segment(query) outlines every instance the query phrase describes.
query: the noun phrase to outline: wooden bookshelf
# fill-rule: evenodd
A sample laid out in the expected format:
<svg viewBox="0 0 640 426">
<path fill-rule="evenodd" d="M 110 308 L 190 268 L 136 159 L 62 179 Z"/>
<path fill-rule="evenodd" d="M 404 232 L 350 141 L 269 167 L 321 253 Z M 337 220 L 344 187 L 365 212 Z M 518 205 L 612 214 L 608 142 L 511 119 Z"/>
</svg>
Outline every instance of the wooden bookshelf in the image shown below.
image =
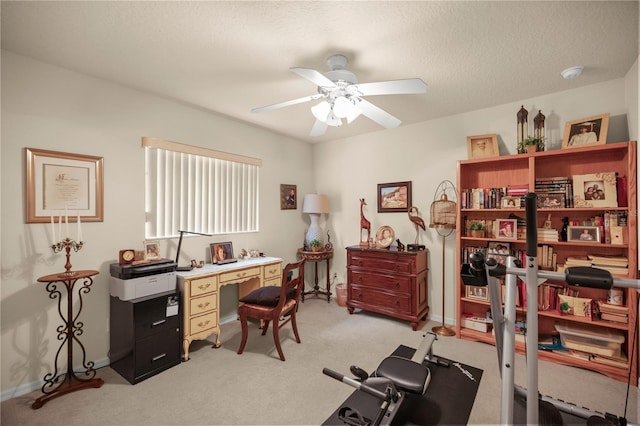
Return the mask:
<svg viewBox="0 0 640 426">
<path fill-rule="evenodd" d="M 552 228 L 561 231 L 564 217 L 584 223 L 594 217 L 603 216 L 607 212 L 626 214 L 628 238 L 625 244 L 602 243 L 598 244 L 573 241 L 538 241 L 538 245 L 547 245 L 553 248 L 558 264 L 563 264 L 568 256 L 586 256 L 590 254 L 628 257 L 628 278 L 635 278 L 638 271 L 636 153 L 636 142 L 632 141 L 585 147 L 513 155 L 482 159 L 458 161 L 457 182 L 460 193 L 472 188 L 505 188 L 509 185 L 528 184 L 530 193 L 535 191 L 536 179 L 574 176 L 610 172 L 616 172 L 619 177 L 626 177 L 626 199 L 618 201 L 618 206 L 597 207 L 583 206 L 578 207 L 538 208 L 538 227 L 542 228 L 545 221 L 550 218 Z M 621 349 L 629 360 L 622 368 L 554 352 L 539 350 L 540 359 L 597 371 L 615 379 L 626 382 L 630 376 L 634 386 L 638 383 L 638 372 L 637 367 L 638 347 L 633 350 L 634 327 L 637 323 L 637 294 L 636 290 L 624 290 L 624 305 L 628 308 L 629 316 L 628 323 L 620 323 L 560 314 L 554 310 L 539 310 L 538 318 L 540 335 L 554 333 L 556 324 L 590 325 L 595 330 L 611 331 L 625 335 Z M 500 208 L 500 202 L 485 203 L 490 209 L 458 201 L 458 208 L 456 237 L 457 245 L 457 271 L 466 260 L 462 255 L 473 248 L 487 248 L 490 242 L 508 242 L 512 254 L 517 251 L 524 252 L 526 244 L 525 239 L 507 240 L 490 234 L 483 238 L 470 238 L 464 225 L 472 220 L 483 220 L 490 224 L 499 219 L 508 219 L 511 214 L 525 219 L 525 210 L 518 208 Z M 490 308 L 489 302 L 466 297 L 465 286 L 458 275 L 456 289 L 457 321 L 456 334 L 458 338 L 496 344 L 491 332 L 486 333 L 462 327 L 460 319 L 464 313 L 484 317 Z M 608 291 L 579 287 L 579 296 L 606 301 Z M 518 319 L 525 319 L 527 307 L 518 307 L 517 312 Z M 524 353 L 524 344 L 516 342 L 516 351 Z"/>
</svg>

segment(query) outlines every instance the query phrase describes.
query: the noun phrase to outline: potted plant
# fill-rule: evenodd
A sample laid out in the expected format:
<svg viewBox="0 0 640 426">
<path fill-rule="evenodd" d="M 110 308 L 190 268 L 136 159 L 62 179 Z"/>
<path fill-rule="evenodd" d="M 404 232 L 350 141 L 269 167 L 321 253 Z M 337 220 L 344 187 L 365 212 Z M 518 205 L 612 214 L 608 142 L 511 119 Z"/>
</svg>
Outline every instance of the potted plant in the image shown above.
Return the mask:
<svg viewBox="0 0 640 426">
<path fill-rule="evenodd" d="M 316 252 L 322 251 L 321 250 L 321 243 L 319 240 L 315 239 L 311 241 L 310 241 L 309 245 L 311 249 L 311 251 Z"/>
<path fill-rule="evenodd" d="M 473 238 L 484 238 L 486 228 L 484 224 L 480 222 L 474 221 L 473 220 L 470 224 L 469 228 L 470 232 L 470 236 Z"/>
<path fill-rule="evenodd" d="M 522 140 L 518 145 L 518 151 L 523 153 L 525 152 L 530 153 L 538 151 L 543 151 L 545 146 L 544 139 L 543 137 L 534 136 L 530 136 Z"/>
</svg>

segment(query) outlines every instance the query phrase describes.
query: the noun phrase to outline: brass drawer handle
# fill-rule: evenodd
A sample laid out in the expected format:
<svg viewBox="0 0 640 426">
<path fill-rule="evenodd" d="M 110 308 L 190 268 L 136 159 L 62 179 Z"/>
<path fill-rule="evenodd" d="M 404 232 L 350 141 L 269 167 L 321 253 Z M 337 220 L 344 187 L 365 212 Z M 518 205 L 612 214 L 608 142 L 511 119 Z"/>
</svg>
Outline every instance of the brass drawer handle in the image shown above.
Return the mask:
<svg viewBox="0 0 640 426">
<path fill-rule="evenodd" d="M 236 276 L 240 278 L 245 276 L 248 274 L 245 272 L 239 272 L 235 274 L 237 275 Z"/>
<path fill-rule="evenodd" d="M 358 279 L 358 280 L 361 284 L 362 280 L 362 276 L 359 276 Z"/>
<path fill-rule="evenodd" d="M 396 300 L 395 303 L 396 306 L 400 306 L 400 301 L 398 300 Z"/>
<path fill-rule="evenodd" d="M 358 298 L 361 299 L 363 298 L 363 294 L 362 293 L 358 293 Z"/>
<path fill-rule="evenodd" d="M 211 286 L 211 285 L 212 284 L 208 283 L 204 285 L 200 285 L 197 287 L 201 290 L 205 290 Z"/>
<path fill-rule="evenodd" d="M 398 282 L 395 283 L 396 287 L 396 288 L 400 288 L 400 283 Z"/>
<path fill-rule="evenodd" d="M 208 321 L 198 323 L 198 327 L 203 328 L 207 326 L 210 322 L 210 320 L 206 320 Z"/>
<path fill-rule="evenodd" d="M 204 309 L 209 306 L 210 303 L 208 302 L 204 303 L 202 303 L 198 304 L 198 308 L 203 309 Z"/>
</svg>

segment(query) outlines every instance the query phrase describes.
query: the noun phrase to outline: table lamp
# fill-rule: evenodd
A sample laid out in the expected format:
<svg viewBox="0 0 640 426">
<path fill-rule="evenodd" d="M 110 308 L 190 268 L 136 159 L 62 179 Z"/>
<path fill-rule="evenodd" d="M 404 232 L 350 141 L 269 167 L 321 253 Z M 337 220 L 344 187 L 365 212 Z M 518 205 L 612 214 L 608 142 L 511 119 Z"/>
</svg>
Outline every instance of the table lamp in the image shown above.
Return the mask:
<svg viewBox="0 0 640 426">
<path fill-rule="evenodd" d="M 306 246 L 309 247 L 311 241 L 316 240 L 323 242 L 322 231 L 319 225 L 319 220 L 320 214 L 329 213 L 329 201 L 327 195 L 315 194 L 305 194 L 303 201 L 303 213 L 309 214 L 311 223 L 307 232 L 305 240 Z"/>
</svg>

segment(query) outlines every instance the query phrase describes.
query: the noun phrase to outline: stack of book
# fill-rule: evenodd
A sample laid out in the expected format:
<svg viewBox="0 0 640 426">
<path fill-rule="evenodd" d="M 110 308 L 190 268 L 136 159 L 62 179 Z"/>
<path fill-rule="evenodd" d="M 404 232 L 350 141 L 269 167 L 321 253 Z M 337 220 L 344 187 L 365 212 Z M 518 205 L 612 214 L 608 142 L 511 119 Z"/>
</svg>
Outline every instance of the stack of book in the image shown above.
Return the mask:
<svg viewBox="0 0 640 426">
<path fill-rule="evenodd" d="M 587 256 L 568 256 L 566 259 L 564 264 L 557 264 L 557 272 L 564 272 L 565 268 L 582 266 L 587 267 L 591 267 L 591 262 Z"/>
<path fill-rule="evenodd" d="M 553 246 L 545 245 L 539 245 L 537 248 L 537 252 L 538 264 L 541 269 L 555 271 L 557 268 L 557 253 L 554 252 Z"/>
<path fill-rule="evenodd" d="M 628 307 L 619 305 L 615 305 L 609 304 L 604 301 L 597 301 L 600 312 L 600 316 L 602 320 L 610 321 L 620 323 L 628 323 L 628 317 L 629 311 Z"/>
<path fill-rule="evenodd" d="M 535 183 L 535 191 L 539 200 L 543 200 L 547 198 L 559 203 L 558 205 L 541 205 L 541 207 L 553 207 L 568 208 L 573 207 L 573 191 L 571 179 L 567 177 L 562 176 L 560 177 L 536 178 Z"/>
<path fill-rule="evenodd" d="M 613 276 L 622 277 L 628 277 L 629 273 L 628 266 L 628 258 L 623 256 L 616 256 L 594 255 L 587 255 L 592 267 L 603 269 L 609 271 Z"/>
<path fill-rule="evenodd" d="M 557 230 L 552 228 L 538 228 L 537 231 L 538 241 L 544 241 L 557 242 L 559 239 L 559 234 Z"/>
<path fill-rule="evenodd" d="M 527 194 L 529 189 L 528 184 L 514 184 L 510 185 L 507 185 L 506 190 L 506 194 L 507 196 L 516 197 L 523 197 Z"/>
</svg>

